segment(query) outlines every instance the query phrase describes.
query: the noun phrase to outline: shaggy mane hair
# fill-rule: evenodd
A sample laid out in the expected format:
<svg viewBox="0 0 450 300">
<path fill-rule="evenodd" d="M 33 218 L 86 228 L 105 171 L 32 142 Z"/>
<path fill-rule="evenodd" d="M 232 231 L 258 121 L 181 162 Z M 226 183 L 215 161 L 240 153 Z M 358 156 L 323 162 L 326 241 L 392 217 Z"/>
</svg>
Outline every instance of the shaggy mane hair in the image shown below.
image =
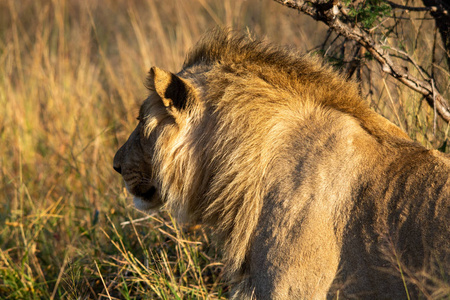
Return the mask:
<svg viewBox="0 0 450 300">
<path fill-rule="evenodd" d="M 216 29 L 204 36 L 187 56 L 183 66 L 184 70 L 192 68 L 210 66 L 220 66 L 222 72 L 227 73 L 251 72 L 271 84 L 274 88 L 288 90 L 292 93 L 298 95 L 309 88 L 320 93 L 309 99 L 316 105 L 327 107 L 349 114 L 360 120 L 363 127 L 370 133 L 379 138 L 380 141 L 397 143 L 389 138 L 392 132 L 407 138 L 406 134 L 395 126 L 379 121 L 383 118 L 372 111 L 360 96 L 358 86 L 354 81 L 347 80 L 330 66 L 323 63 L 322 59 L 316 55 L 304 55 L 291 48 L 282 47 L 259 40 L 254 40 L 247 36 L 230 30 Z"/>
</svg>

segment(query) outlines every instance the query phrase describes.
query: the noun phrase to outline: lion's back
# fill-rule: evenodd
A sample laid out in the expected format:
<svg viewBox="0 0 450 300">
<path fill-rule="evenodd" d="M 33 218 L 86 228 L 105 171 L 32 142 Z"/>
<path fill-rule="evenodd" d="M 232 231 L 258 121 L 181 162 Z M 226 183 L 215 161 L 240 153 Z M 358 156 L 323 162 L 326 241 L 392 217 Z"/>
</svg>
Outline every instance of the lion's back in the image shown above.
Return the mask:
<svg viewBox="0 0 450 300">
<path fill-rule="evenodd" d="M 270 189 L 266 191 L 248 258 L 249 263 L 237 294 L 250 291 L 259 298 L 264 299 L 268 294 L 273 299 L 334 298 L 339 292 L 340 298 L 365 297 L 397 299 L 406 297 L 404 279 L 411 297 L 422 293 L 433 293 L 446 286 L 445 276 L 449 276 L 448 269 L 442 271 L 442 266 L 450 266 L 450 187 L 449 183 L 450 165 L 448 156 L 424 148 L 411 140 L 393 136 L 391 143 L 384 143 L 359 126 L 358 122 L 339 112 L 326 113 L 326 120 L 316 116 L 303 127 L 293 123 L 291 131 L 296 133 L 284 137 L 284 153 L 279 151 L 277 163 L 267 170 L 271 178 L 268 182 Z M 444 285 L 430 284 L 429 276 Z"/>
</svg>

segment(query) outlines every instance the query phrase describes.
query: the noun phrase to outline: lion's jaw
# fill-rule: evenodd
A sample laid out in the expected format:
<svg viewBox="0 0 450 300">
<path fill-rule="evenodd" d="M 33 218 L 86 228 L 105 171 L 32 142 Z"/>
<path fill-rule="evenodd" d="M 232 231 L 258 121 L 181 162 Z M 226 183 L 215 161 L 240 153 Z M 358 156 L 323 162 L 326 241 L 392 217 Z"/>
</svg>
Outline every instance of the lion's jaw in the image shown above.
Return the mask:
<svg viewBox="0 0 450 300">
<path fill-rule="evenodd" d="M 135 207 L 139 210 L 147 212 L 158 207 L 160 205 L 154 205 L 156 204 L 152 201 L 147 199 L 148 198 L 137 197 L 139 196 L 134 196 L 133 201 Z"/>
</svg>

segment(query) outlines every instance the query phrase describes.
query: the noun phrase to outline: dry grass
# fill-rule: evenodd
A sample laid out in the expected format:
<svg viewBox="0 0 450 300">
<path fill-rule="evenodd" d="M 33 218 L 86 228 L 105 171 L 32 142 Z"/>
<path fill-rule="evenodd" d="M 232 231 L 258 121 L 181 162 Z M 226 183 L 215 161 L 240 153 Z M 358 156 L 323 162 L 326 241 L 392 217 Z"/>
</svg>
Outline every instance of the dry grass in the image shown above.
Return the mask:
<svg viewBox="0 0 450 300">
<path fill-rule="evenodd" d="M 174 71 L 180 67 L 187 51 L 204 31 L 218 24 L 251 31 L 279 43 L 294 45 L 302 51 L 312 50 L 322 42 L 325 28 L 269 0 L 259 1 L 206 0 L 190 1 L 122 1 L 118 0 L 90 1 L 46 0 L 30 1 L 1 0 L 0 6 L 0 205 L 0 299 L 222 299 L 227 297 L 228 287 L 222 283 L 222 266 L 216 250 L 211 244 L 205 229 L 182 229 L 166 214 L 148 217 L 132 209 L 130 197 L 123 188 L 122 180 L 111 168 L 113 155 L 135 125 L 139 104 L 146 94 L 143 83 L 148 69 L 154 65 Z M 426 112 L 421 127 L 409 125 L 411 132 L 426 132 L 420 135 L 425 145 L 436 145 L 443 140 L 445 128 L 440 131 L 439 139 L 430 138 L 430 112 Z M 393 104 L 404 110 L 400 123 L 416 117 L 409 111 L 410 103 L 421 103 L 408 96 Z M 377 104 L 382 109 L 392 104 L 383 94 Z"/>
</svg>

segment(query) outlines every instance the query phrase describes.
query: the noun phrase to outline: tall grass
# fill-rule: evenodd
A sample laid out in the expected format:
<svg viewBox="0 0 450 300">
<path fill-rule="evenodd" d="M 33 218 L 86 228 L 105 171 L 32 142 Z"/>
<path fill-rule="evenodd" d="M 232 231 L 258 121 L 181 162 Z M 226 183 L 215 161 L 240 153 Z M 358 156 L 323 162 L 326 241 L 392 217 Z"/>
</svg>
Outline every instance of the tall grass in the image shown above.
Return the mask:
<svg viewBox="0 0 450 300">
<path fill-rule="evenodd" d="M 177 19 L 187 23 L 179 25 L 177 34 L 163 19 L 164 5 L 149 0 L 146 4 L 109 1 L 90 2 L 66 1 L 9 1 L 2 4 L 2 19 L 7 21 L 1 30 L 0 59 L 2 71 L 0 75 L 0 133 L 1 187 L 2 199 L 0 211 L 0 298 L 16 299 L 41 298 L 115 297 L 127 299 L 140 296 L 150 298 L 221 298 L 225 288 L 220 284 L 222 266 L 216 263 L 216 256 L 203 232 L 183 234 L 167 215 L 135 223 L 141 215 L 133 210 L 120 178 L 110 169 L 114 152 L 134 125 L 139 102 L 146 94 L 143 84 L 147 69 L 155 63 L 172 69 L 181 63 L 183 54 L 192 43 L 190 29 L 193 25 L 187 15 Z M 203 243 L 188 242 L 192 236 Z"/>
<path fill-rule="evenodd" d="M 184 55 L 204 31 L 218 24 L 255 32 L 279 43 L 294 45 L 302 51 L 312 50 L 321 43 L 321 34 L 308 35 L 309 31 L 326 32 L 324 28 L 269 0 L 238 1 L 200 0 L 196 1 L 156 0 L 136 1 L 0 0 L 0 295 L 3 299 L 225 299 L 229 289 L 222 279 L 222 265 L 217 251 L 211 243 L 206 229 L 201 227 L 181 228 L 165 213 L 148 216 L 134 210 L 121 179 L 111 168 L 113 155 L 135 126 L 139 105 L 147 94 L 143 83 L 149 68 L 154 65 L 174 71 L 180 68 Z"/>
</svg>

